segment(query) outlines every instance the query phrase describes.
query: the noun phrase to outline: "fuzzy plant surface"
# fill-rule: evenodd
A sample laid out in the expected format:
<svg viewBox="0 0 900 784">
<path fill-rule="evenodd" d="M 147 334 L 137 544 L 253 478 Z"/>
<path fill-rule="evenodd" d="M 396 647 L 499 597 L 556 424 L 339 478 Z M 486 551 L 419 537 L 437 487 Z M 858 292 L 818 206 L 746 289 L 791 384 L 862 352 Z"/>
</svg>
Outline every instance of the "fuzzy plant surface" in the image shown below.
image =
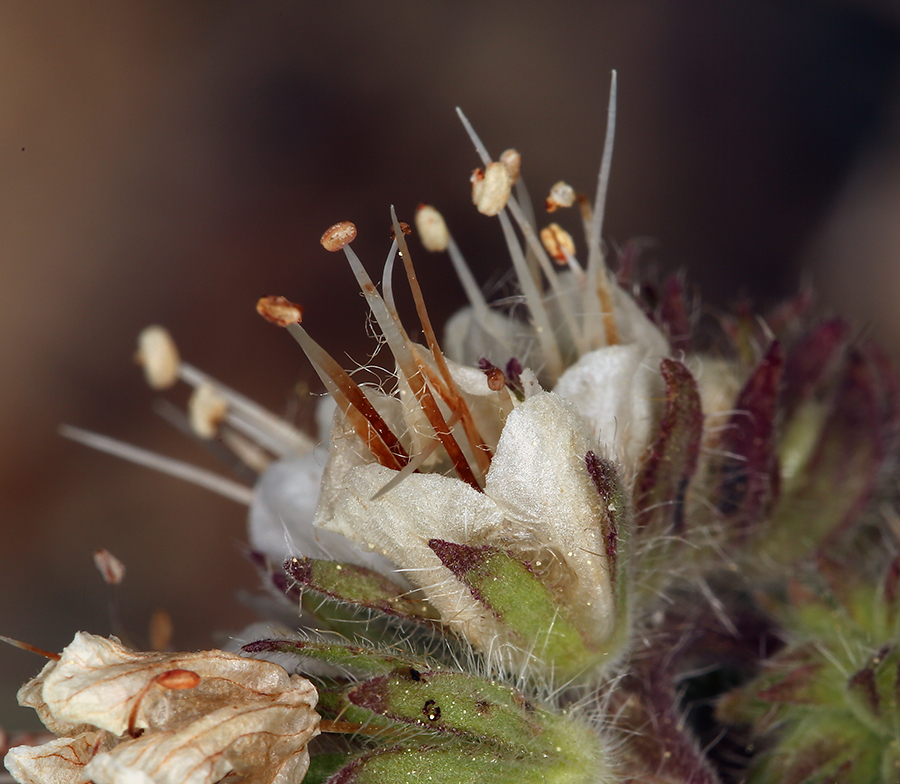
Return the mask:
<svg viewBox="0 0 900 784">
<path fill-rule="evenodd" d="M 659 282 L 643 274 L 632 248 L 610 261 L 601 240 L 615 120 L 615 79 L 600 175 L 593 202 L 563 181 L 553 187 L 541 208 L 570 211 L 586 235 L 583 251 L 559 224 L 535 217 L 514 149 L 493 157 L 460 112 L 482 165 L 471 176 L 474 207 L 498 220 L 508 246 L 516 288 L 501 306 L 488 303 L 437 208 L 421 205 L 410 228 L 391 211 L 393 240 L 377 282 L 351 247 L 357 228 L 346 220 L 325 231 L 322 247 L 344 255 L 380 335 L 384 365 L 377 382 L 361 383 L 322 348 L 302 323 L 303 308 L 282 295 L 261 298 L 256 310 L 298 342 L 329 393 L 318 409 L 319 434 L 305 434 L 182 360 L 166 330 L 151 326 L 140 336 L 139 353 L 150 385 L 163 390 L 180 380 L 194 387 L 188 415 L 198 439 L 216 439 L 259 476 L 253 488 L 74 428 L 67 434 L 96 447 L 201 484 L 249 506 L 248 553 L 263 582 L 256 606 L 266 624 L 251 628 L 240 651 L 144 652 L 82 632 L 19 692 L 20 702 L 35 709 L 53 738 L 9 750 L 4 763 L 18 784 L 301 784 L 533 784 L 826 784 L 895 784 L 900 778 L 900 574 L 895 471 L 899 414 L 897 385 L 885 356 L 838 318 L 816 317 L 807 291 L 764 315 L 743 303 L 727 313 L 709 316 L 678 275 Z M 450 257 L 470 303 L 439 332 L 429 317 L 412 260 L 423 251 Z M 412 293 L 418 324 L 401 322 L 392 287 L 402 273 Z M 122 578 L 108 553 L 100 563 L 109 582 Z"/>
</svg>

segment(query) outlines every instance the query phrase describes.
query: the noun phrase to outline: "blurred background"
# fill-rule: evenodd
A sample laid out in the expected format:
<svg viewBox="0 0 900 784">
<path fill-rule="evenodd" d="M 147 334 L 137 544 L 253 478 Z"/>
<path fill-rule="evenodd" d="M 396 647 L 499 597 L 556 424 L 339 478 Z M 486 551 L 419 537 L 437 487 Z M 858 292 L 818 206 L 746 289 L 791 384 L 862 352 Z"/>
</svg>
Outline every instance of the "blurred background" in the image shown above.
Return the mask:
<svg viewBox="0 0 900 784">
<path fill-rule="evenodd" d="M 373 270 L 379 269 L 389 243 L 389 204 L 409 221 L 419 201 L 440 207 L 482 282 L 499 281 L 507 265 L 498 226 L 471 207 L 468 177 L 478 161 L 453 112 L 461 105 L 493 152 L 516 146 L 533 196 L 539 200 L 559 178 L 593 194 L 602 143 L 610 69 L 619 72 L 619 120 L 605 235 L 612 245 L 640 235 L 656 241 L 647 258 L 664 273 L 683 268 L 713 308 L 746 294 L 765 306 L 795 291 L 801 279 L 815 283 L 822 309 L 846 312 L 896 354 L 900 351 L 900 58 L 900 12 L 896 2 L 767 0 L 670 2 L 643 0 L 496 3 L 161 1 L 66 3 L 5 1 L 0 12 L 0 633 L 58 652 L 79 629 L 108 634 L 107 594 L 90 556 L 105 546 L 129 568 L 121 593 L 126 621 L 140 640 L 156 607 L 172 614 L 177 648 L 209 647 L 253 618 L 235 597 L 257 581 L 240 554 L 245 512 L 232 502 L 64 441 L 56 429 L 67 422 L 215 468 L 207 454 L 151 413 L 153 397 L 132 361 L 135 335 L 147 323 L 162 322 L 174 333 L 185 358 L 273 409 L 306 422 L 309 413 L 294 392 L 313 377 L 298 347 L 253 311 L 259 295 L 283 294 L 306 305 L 304 324 L 337 358 L 366 359 L 365 312 L 350 272 L 317 244 L 325 227 L 350 218 L 361 230 L 355 249 Z M 42 664 L 35 656 L 5 646 L 0 649 L 0 727 L 35 727 L 35 716 L 14 706 L 14 691 Z M 442 322 L 464 299 L 445 259 L 418 255 L 419 272 L 435 319 Z"/>
</svg>

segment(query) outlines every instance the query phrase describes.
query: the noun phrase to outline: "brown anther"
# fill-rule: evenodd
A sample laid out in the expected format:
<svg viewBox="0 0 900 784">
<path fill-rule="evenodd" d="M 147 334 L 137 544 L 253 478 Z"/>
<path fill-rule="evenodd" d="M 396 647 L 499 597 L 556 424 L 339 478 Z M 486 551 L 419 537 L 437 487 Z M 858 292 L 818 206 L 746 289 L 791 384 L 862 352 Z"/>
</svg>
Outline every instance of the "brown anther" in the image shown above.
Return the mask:
<svg viewBox="0 0 900 784">
<path fill-rule="evenodd" d="M 575 202 L 577 197 L 574 188 L 563 181 L 560 181 L 553 185 L 546 200 L 546 209 L 548 213 L 554 212 L 561 207 L 566 208 L 571 207 Z"/>
<path fill-rule="evenodd" d="M 501 369 L 496 367 L 495 366 L 485 372 L 487 379 L 488 386 L 493 392 L 498 392 L 506 386 L 506 379 L 505 375 Z"/>
<path fill-rule="evenodd" d="M 123 563 L 111 553 L 107 550 L 101 548 L 94 552 L 94 563 L 104 580 L 109 585 L 117 585 L 121 583 L 125 575 L 125 567 Z"/>
<path fill-rule="evenodd" d="M 338 251 L 356 238 L 357 234 L 356 226 L 351 221 L 343 221 L 335 224 L 325 231 L 321 238 L 320 242 L 325 249 L 332 252 Z"/>
<path fill-rule="evenodd" d="M 201 676 L 195 672 L 184 669 L 173 669 L 159 674 L 155 679 L 157 684 L 164 688 L 171 690 L 182 690 L 196 687 L 201 682 Z"/>
<path fill-rule="evenodd" d="M 575 246 L 571 235 L 556 223 L 553 223 L 541 230 L 540 235 L 541 242 L 548 253 L 559 265 L 564 266 L 567 264 L 567 256 L 572 257 L 575 251 Z"/>
<path fill-rule="evenodd" d="M 269 322 L 285 328 L 291 324 L 300 323 L 302 319 L 302 310 L 301 306 L 291 302 L 283 296 L 268 296 L 259 299 L 256 306 L 257 312 Z"/>
<path fill-rule="evenodd" d="M 413 233 L 412 229 L 408 223 L 402 221 L 398 221 L 402 234 L 407 237 Z M 395 232 L 392 225 L 391 230 L 391 239 L 392 241 L 396 239 Z"/>
</svg>

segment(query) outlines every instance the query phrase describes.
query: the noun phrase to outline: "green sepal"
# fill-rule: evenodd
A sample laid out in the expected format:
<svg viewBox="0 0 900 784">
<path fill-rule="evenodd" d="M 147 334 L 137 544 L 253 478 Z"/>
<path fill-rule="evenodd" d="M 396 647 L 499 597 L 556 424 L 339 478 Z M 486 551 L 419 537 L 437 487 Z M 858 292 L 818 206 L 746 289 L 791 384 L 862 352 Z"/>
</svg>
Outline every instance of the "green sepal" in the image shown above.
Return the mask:
<svg viewBox="0 0 900 784">
<path fill-rule="evenodd" d="M 382 574 L 358 565 L 301 557 L 292 557 L 284 563 L 284 571 L 306 588 L 335 600 L 353 605 L 366 610 L 373 610 L 416 622 L 433 624 L 439 621 L 439 613 L 423 598 L 411 595 L 410 591 L 390 580 Z"/>
<path fill-rule="evenodd" d="M 243 653 L 278 653 L 319 660 L 364 676 L 387 674 L 402 668 L 409 670 L 431 670 L 435 665 L 424 658 L 362 646 L 313 640 L 281 639 L 264 639 L 247 644 L 242 647 Z"/>
<path fill-rule="evenodd" d="M 454 744 L 449 746 L 433 747 L 424 746 L 412 748 L 398 747 L 378 750 L 364 755 L 350 763 L 329 780 L 327 784 L 404 784 L 408 782 L 426 782 L 430 784 L 482 784 L 486 781 L 496 784 L 525 784 L 544 781 L 518 760 L 493 749 L 474 749 L 460 745 Z"/>
<path fill-rule="evenodd" d="M 350 759 L 351 755 L 346 753 L 324 753 L 320 754 L 311 754 L 309 766 L 306 774 L 303 779 L 303 784 L 325 784 L 325 782 L 347 764 Z"/>
<path fill-rule="evenodd" d="M 503 632 L 503 636 L 553 669 L 558 676 L 575 677 L 596 661 L 599 653 L 590 649 L 565 603 L 542 582 L 529 566 L 503 550 L 492 546 L 475 546 L 432 539 L 428 544 L 448 570 L 469 589 L 473 597 Z"/>
<path fill-rule="evenodd" d="M 470 741 L 502 746 L 525 753 L 532 753 L 541 745 L 542 721 L 548 714 L 532 705 L 513 689 L 465 673 L 436 671 L 418 672 L 405 668 L 389 675 L 371 679 L 352 688 L 347 696 L 354 705 L 367 709 L 380 716 L 437 733 Z"/>
<path fill-rule="evenodd" d="M 346 682 L 329 681 L 316 678 L 316 686 L 319 696 L 317 711 L 323 719 L 348 723 L 359 727 L 355 734 L 376 738 L 391 737 L 391 730 L 404 729 L 404 739 L 410 734 L 403 725 L 391 719 L 376 715 L 367 709 L 356 706 L 348 698 L 348 691 L 354 687 Z M 422 733 L 421 742 L 430 739 Z"/>
</svg>

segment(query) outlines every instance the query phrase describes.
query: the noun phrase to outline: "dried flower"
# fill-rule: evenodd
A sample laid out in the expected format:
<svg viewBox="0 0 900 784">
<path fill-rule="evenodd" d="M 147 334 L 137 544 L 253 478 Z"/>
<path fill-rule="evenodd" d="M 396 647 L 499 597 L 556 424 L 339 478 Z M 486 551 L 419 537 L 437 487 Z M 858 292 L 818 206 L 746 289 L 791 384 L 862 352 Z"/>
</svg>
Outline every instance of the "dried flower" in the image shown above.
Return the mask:
<svg viewBox="0 0 900 784">
<path fill-rule="evenodd" d="M 5 764 L 20 784 L 93 781 L 97 784 L 125 784 L 135 782 L 159 784 L 213 784 L 233 772 L 257 783 L 301 780 L 309 763 L 307 743 L 318 734 L 317 692 L 310 682 L 296 675 L 290 676 L 278 665 L 217 651 L 171 654 L 130 652 L 117 641 L 79 632 L 57 661 L 52 661 L 19 691 L 19 704 L 34 708 L 47 727 L 62 737 L 38 747 L 17 747 L 8 753 Z"/>
</svg>

